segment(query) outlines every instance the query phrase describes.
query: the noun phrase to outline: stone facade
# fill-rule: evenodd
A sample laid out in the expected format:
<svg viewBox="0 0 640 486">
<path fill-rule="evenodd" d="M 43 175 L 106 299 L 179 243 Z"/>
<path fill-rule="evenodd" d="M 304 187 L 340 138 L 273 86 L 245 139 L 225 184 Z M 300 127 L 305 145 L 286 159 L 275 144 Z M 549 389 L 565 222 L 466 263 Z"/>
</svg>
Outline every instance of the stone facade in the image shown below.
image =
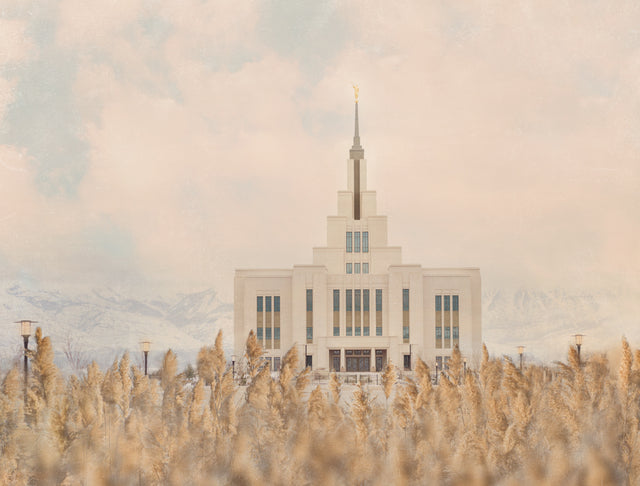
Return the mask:
<svg viewBox="0 0 640 486">
<path fill-rule="evenodd" d="M 313 249 L 313 265 L 295 265 L 290 269 L 256 269 L 236 270 L 234 304 L 234 349 L 237 356 L 242 356 L 247 335 L 253 329 L 265 349 L 265 355 L 276 369 L 289 347 L 298 346 L 302 362 L 317 370 L 362 371 L 380 371 L 389 359 L 400 368 L 411 369 L 419 356 L 433 368 L 436 363 L 444 364 L 457 344 L 466 360 L 477 360 L 481 353 L 481 280 L 478 268 L 424 268 L 419 265 L 402 264 L 401 248 L 387 245 L 387 217 L 376 212 L 376 192 L 367 189 L 367 163 L 360 142 L 358 120 L 358 106 L 356 102 L 354 142 L 347 165 L 347 191 L 338 191 L 338 215 L 327 217 L 327 244 Z"/>
</svg>

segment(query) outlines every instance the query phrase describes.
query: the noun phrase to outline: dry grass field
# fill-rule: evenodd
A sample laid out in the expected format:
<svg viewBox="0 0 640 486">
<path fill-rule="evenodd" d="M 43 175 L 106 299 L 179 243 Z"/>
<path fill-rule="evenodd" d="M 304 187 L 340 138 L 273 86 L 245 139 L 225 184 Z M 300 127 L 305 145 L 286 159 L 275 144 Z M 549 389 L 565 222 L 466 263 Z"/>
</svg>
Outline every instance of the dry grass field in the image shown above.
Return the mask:
<svg viewBox="0 0 640 486">
<path fill-rule="evenodd" d="M 83 374 L 64 379 L 53 363 L 52 342 L 38 330 L 36 337 L 37 350 L 32 354 L 26 399 L 21 368 L 13 368 L 3 376 L 0 397 L 0 484 L 129 485 L 204 484 L 359 484 L 364 485 L 417 484 L 479 485 L 486 484 L 524 484 L 573 485 L 640 484 L 640 444 L 638 439 L 640 404 L 640 353 L 623 340 L 620 364 L 614 370 L 604 356 L 591 356 L 580 363 L 576 349 L 569 349 L 567 362 L 547 367 L 527 366 L 523 373 L 507 358 L 491 359 L 486 347 L 480 368 L 464 372 L 459 354 L 453 356 L 449 369 L 433 387 L 431 370 L 419 360 L 412 380 L 397 381 L 397 371 L 390 365 L 382 376 L 383 398 L 374 399 L 368 386 L 344 386 L 334 374 L 324 386 L 313 385 L 308 371 L 295 369 L 298 358 L 293 348 L 284 359 L 281 373 L 275 379 L 261 364 L 261 350 L 252 334 L 247 341 L 246 367 L 249 383 L 240 389 L 234 381 L 218 335 L 215 346 L 204 348 L 199 353 L 195 380 L 179 373 L 174 353 L 167 351 L 157 379 L 148 379 L 125 355 L 105 372 L 92 363 Z"/>
</svg>

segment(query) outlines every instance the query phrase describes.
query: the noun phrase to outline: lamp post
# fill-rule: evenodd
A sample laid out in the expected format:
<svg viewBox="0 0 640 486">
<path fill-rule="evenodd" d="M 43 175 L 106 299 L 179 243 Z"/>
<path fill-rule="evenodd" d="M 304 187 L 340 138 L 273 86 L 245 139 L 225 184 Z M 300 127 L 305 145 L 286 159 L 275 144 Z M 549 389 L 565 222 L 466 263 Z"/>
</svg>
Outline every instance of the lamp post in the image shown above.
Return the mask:
<svg viewBox="0 0 640 486">
<path fill-rule="evenodd" d="M 232 358 L 232 378 L 235 382 L 235 366 L 236 356 L 234 353 L 231 358 Z"/>
<path fill-rule="evenodd" d="M 584 334 L 575 334 L 574 336 L 578 354 L 578 361 L 580 364 L 581 354 L 581 348 L 583 341 Z"/>
<path fill-rule="evenodd" d="M 463 359 L 463 376 L 466 377 L 467 364 L 467 360 L 465 356 Z"/>
<path fill-rule="evenodd" d="M 151 341 L 144 341 L 141 343 L 144 356 L 144 375 L 148 377 L 148 355 L 150 348 Z"/>
<path fill-rule="evenodd" d="M 526 346 L 518 346 L 518 350 L 520 361 L 520 370 L 522 373 L 523 367 L 523 354 L 525 347 Z"/>
<path fill-rule="evenodd" d="M 23 338 L 24 350 L 24 402 L 26 408 L 27 398 L 28 374 L 28 344 L 29 338 L 31 334 L 31 324 L 36 323 L 38 321 L 24 320 L 15 322 L 21 324 L 21 334 Z"/>
</svg>

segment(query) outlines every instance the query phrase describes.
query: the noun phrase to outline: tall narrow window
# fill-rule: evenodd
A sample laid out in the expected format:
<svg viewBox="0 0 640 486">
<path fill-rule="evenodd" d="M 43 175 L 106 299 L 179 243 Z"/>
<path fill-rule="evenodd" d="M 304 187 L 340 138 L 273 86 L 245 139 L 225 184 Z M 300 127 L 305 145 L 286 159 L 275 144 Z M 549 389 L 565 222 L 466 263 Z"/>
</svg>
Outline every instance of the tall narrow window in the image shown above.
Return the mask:
<svg viewBox="0 0 640 486">
<path fill-rule="evenodd" d="M 352 252 L 352 232 L 346 232 L 346 252 Z"/>
<path fill-rule="evenodd" d="M 369 289 L 363 289 L 363 336 L 370 336 L 369 308 L 370 310 L 370 293 Z"/>
<path fill-rule="evenodd" d="M 369 235 L 368 231 L 362 233 L 362 252 L 369 252 Z"/>
<path fill-rule="evenodd" d="M 403 343 L 409 343 L 410 335 L 409 307 L 409 289 L 403 289 Z"/>
<path fill-rule="evenodd" d="M 364 274 L 368 274 L 369 272 L 369 263 L 365 262 L 363 263 L 362 264 L 362 273 Z"/>
<path fill-rule="evenodd" d="M 442 348 L 442 295 L 435 295 L 435 330 L 436 348 Z"/>
<path fill-rule="evenodd" d="M 306 289 L 306 317 L 307 343 L 312 343 L 313 337 L 313 289 Z"/>
<path fill-rule="evenodd" d="M 452 295 L 452 332 L 453 346 L 459 345 L 459 295 Z"/>
<path fill-rule="evenodd" d="M 360 263 L 355 263 L 354 266 L 354 273 L 356 274 L 360 274 Z"/>
<path fill-rule="evenodd" d="M 443 345 L 446 349 L 451 347 L 450 335 L 451 319 L 451 312 L 450 307 L 451 295 L 443 295 L 444 305 L 444 341 Z"/>
<path fill-rule="evenodd" d="M 264 344 L 263 340 L 264 324 L 263 301 L 263 296 L 257 296 L 257 312 L 256 333 L 256 337 L 261 346 L 265 345 Z"/>
<path fill-rule="evenodd" d="M 271 343 L 272 335 L 272 296 L 266 296 L 265 299 L 265 348 L 268 349 L 272 348 L 272 341 Z"/>
<path fill-rule="evenodd" d="M 334 289 L 333 292 L 333 336 L 339 336 L 340 334 L 340 289 Z"/>
<path fill-rule="evenodd" d="M 274 349 L 280 349 L 280 296 L 274 296 L 273 299 L 274 314 L 273 318 L 274 332 Z"/>
<path fill-rule="evenodd" d="M 354 232 L 354 252 L 360 252 L 360 232 Z"/>
<path fill-rule="evenodd" d="M 382 336 L 382 289 L 376 289 L 376 336 Z"/>
<path fill-rule="evenodd" d="M 348 274 L 352 274 L 352 263 L 346 263 L 346 273 Z"/>
<path fill-rule="evenodd" d="M 361 334 L 361 290 L 357 288 L 354 292 L 354 318 L 355 336 L 360 336 Z"/>
<path fill-rule="evenodd" d="M 352 336 L 353 332 L 352 331 L 352 302 L 353 292 L 351 289 L 347 289 L 346 292 L 346 336 Z"/>
</svg>

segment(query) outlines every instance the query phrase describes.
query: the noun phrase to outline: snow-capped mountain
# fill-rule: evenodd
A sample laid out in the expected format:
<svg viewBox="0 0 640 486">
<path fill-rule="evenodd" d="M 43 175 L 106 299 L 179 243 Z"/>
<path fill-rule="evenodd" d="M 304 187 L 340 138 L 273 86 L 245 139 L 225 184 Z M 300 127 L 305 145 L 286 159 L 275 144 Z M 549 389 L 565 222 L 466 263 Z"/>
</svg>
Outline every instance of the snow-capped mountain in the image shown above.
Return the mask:
<svg viewBox="0 0 640 486">
<path fill-rule="evenodd" d="M 20 354 L 22 343 L 18 330 L 18 324 L 10 323 L 24 318 L 37 321 L 44 334 L 52 338 L 58 365 L 62 367 L 68 366 L 64 353 L 65 348 L 84 355 L 85 360 L 95 360 L 103 367 L 109 365 L 127 349 L 133 362 L 141 362 L 140 341 L 149 340 L 152 344 L 149 360 L 151 369 L 158 366 L 163 355 L 169 347 L 177 354 L 181 365 L 195 362 L 198 350 L 204 345 L 212 345 L 219 330 L 223 331 L 225 348 L 231 353 L 233 327 L 232 322 L 232 304 L 222 302 L 213 290 L 170 297 L 138 298 L 123 295 L 111 289 L 95 289 L 82 292 L 72 292 L 56 290 L 30 290 L 14 284 L 2 290 L 0 296 L 0 321 L 5 323 L 0 329 L 0 355 L 4 360 L 11 360 Z"/>
<path fill-rule="evenodd" d="M 619 347 L 621 338 L 625 336 L 635 346 L 640 345 L 640 295 L 629 289 L 608 289 L 586 292 L 557 289 L 548 291 L 525 289 L 503 290 L 484 290 L 483 295 L 483 340 L 487 345 L 491 354 L 516 356 L 518 344 L 526 346 L 525 356 L 540 361 L 565 360 L 569 346 L 574 342 L 572 335 L 584 334 L 583 352 L 600 352 Z"/>
<path fill-rule="evenodd" d="M 65 348 L 81 354 L 86 360 L 96 360 L 102 368 L 108 366 L 127 349 L 133 362 L 141 363 L 140 341 L 149 340 L 153 342 L 149 360 L 151 369 L 159 367 L 164 354 L 169 347 L 177 354 L 181 366 L 195 362 L 198 350 L 204 345 L 212 345 L 219 330 L 223 331 L 225 350 L 231 356 L 233 337 L 233 305 L 222 301 L 214 290 L 164 297 L 135 297 L 110 289 L 95 289 L 82 291 L 34 290 L 10 283 L 0 291 L 0 337 L 0 368 L 4 368 L 21 355 L 22 342 L 17 324 L 11 323 L 23 318 L 39 321 L 45 335 L 52 336 L 58 366 L 69 368 L 64 352 Z M 506 354 L 515 357 L 517 345 L 526 345 L 526 358 L 545 362 L 564 359 L 574 333 L 586 334 L 583 350 L 588 353 L 619 346 L 621 337 L 626 336 L 634 347 L 640 345 L 640 297 L 631 291 L 607 290 L 592 292 L 560 290 L 503 289 L 497 290 L 486 289 L 483 293 L 483 339 L 492 355 Z"/>
</svg>

